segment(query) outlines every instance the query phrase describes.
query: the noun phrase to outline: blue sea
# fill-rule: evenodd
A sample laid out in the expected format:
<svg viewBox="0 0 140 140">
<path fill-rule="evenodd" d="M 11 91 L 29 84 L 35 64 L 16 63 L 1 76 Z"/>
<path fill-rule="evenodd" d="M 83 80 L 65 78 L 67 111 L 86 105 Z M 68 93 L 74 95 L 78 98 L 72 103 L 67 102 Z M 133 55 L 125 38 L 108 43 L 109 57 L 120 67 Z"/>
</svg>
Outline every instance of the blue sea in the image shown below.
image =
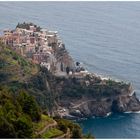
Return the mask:
<svg viewBox="0 0 140 140">
<path fill-rule="evenodd" d="M 140 98 L 140 2 L 0 2 L 0 30 L 10 28 L 15 28 L 18 22 L 34 22 L 42 27 L 46 27 L 51 30 L 57 30 L 63 41 L 66 47 L 76 62 L 77 61 L 81 61 L 88 71 L 101 75 L 121 80 L 132 83 L 138 97 Z M 111 116 L 102 118 L 94 118 L 86 120 L 79 122 L 82 127 L 84 132 L 91 132 L 97 138 L 140 138 L 140 114 L 138 113 L 136 114 L 112 114 Z"/>
</svg>

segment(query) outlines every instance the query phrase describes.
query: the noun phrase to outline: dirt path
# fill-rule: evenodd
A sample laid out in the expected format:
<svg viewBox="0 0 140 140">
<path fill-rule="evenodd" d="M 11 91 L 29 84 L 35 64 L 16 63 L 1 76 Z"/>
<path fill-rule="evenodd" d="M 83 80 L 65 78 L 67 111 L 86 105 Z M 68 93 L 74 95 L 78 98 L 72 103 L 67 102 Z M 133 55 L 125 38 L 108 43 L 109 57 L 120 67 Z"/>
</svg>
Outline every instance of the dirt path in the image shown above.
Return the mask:
<svg viewBox="0 0 140 140">
<path fill-rule="evenodd" d="M 70 138 L 70 129 L 68 128 L 66 133 L 57 137 L 55 137 L 55 139 L 59 139 Z"/>
<path fill-rule="evenodd" d="M 45 133 L 45 131 L 46 131 L 57 126 L 57 122 L 55 121 L 53 121 L 53 123 L 47 125 L 40 131 L 35 133 L 38 135 L 42 135 L 41 134 Z"/>
</svg>

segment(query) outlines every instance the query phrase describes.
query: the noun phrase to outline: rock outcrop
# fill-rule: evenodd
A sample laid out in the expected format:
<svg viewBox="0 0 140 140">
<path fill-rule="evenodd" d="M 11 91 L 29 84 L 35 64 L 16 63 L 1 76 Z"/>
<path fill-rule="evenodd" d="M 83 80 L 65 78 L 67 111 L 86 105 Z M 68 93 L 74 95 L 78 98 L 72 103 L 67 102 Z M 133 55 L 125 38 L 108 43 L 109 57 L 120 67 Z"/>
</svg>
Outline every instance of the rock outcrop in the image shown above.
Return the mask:
<svg viewBox="0 0 140 140">
<path fill-rule="evenodd" d="M 100 77 L 94 76 L 90 74 L 90 75 L 83 76 L 81 79 L 74 77 L 69 76 L 68 78 L 64 78 L 62 79 L 57 77 L 57 81 L 59 78 L 59 83 L 56 84 L 56 89 L 57 87 L 60 91 L 58 91 L 59 93 L 59 98 L 58 105 L 59 109 L 60 107 L 68 111 L 65 111 L 59 112 L 60 116 L 64 117 L 69 116 L 70 118 L 70 114 L 73 117 L 82 118 L 95 116 L 102 117 L 114 112 L 116 113 L 119 112 L 119 113 L 126 112 L 133 112 L 140 111 L 140 101 L 137 99 L 136 94 L 133 90 L 131 84 L 127 84 L 122 82 L 117 82 L 109 79 L 107 80 L 101 80 Z M 87 86 L 86 81 L 89 81 Z M 59 86 L 62 88 L 58 88 Z"/>
<path fill-rule="evenodd" d="M 116 112 L 120 113 L 127 112 L 133 112 L 140 111 L 140 103 L 138 99 L 136 98 L 135 94 L 132 96 L 118 97 L 118 98 L 110 100 L 108 99 L 104 101 L 92 101 L 86 102 L 80 106 L 76 108 L 72 109 L 71 108 L 70 114 L 74 116 L 77 116 L 77 118 L 88 117 L 97 116 L 95 117 L 99 116 L 102 117 L 107 115 L 108 114 L 112 112 L 113 112 L 117 113 Z"/>
</svg>

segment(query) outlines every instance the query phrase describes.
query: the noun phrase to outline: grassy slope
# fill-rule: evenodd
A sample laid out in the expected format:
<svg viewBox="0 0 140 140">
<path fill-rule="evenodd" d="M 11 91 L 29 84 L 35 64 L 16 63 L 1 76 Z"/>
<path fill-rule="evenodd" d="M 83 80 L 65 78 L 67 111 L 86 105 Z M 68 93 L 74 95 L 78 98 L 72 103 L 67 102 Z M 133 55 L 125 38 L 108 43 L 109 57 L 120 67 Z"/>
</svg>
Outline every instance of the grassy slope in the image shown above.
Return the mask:
<svg viewBox="0 0 140 140">
<path fill-rule="evenodd" d="M 12 81 L 17 81 L 21 82 L 25 81 L 24 82 L 30 77 L 38 72 L 38 70 L 37 65 L 35 65 L 30 62 L 26 60 L 21 56 L 14 52 L 10 47 L 6 46 L 1 43 L 0 44 L 0 74 L 3 78 L 4 79 L 0 78 L 0 82 L 3 82 L 8 83 Z M 8 76 L 3 76 L 5 74 Z"/>
<path fill-rule="evenodd" d="M 36 132 L 38 132 L 42 130 L 46 125 L 53 123 L 53 119 L 46 115 L 42 114 L 41 119 L 39 122 L 35 123 L 34 124 L 34 128 Z"/>
<path fill-rule="evenodd" d="M 60 130 L 56 128 L 53 128 L 51 129 L 45 133 L 44 133 L 42 137 L 45 138 L 54 138 L 63 134 L 64 133 Z"/>
</svg>

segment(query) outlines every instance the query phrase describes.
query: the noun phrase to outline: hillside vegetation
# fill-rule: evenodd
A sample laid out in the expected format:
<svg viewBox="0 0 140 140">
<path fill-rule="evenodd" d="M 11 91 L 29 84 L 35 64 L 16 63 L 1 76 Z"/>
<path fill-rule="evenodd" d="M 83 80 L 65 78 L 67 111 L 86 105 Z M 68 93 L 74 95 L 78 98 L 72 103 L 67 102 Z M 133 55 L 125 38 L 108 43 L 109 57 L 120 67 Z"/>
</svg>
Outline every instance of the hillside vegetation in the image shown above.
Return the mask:
<svg viewBox="0 0 140 140">
<path fill-rule="evenodd" d="M 18 96 L 14 96 L 14 93 L 7 87 L 2 87 L 4 86 L 0 87 L 0 137 L 3 138 L 31 138 L 34 131 L 33 128 L 33 123 L 31 122 L 38 122 L 41 118 L 41 113 L 39 107 L 36 102 L 34 98 L 26 93 L 25 91 L 21 91 Z"/>
<path fill-rule="evenodd" d="M 26 60 L 21 56 L 19 55 L 15 52 L 9 47 L 4 45 L 5 44 L 0 43 L 0 82 L 3 83 L 8 83 L 12 81 L 24 82 L 28 80 L 27 79 L 38 72 L 38 70 L 37 65 L 35 65 L 30 62 Z"/>
<path fill-rule="evenodd" d="M 74 124 L 73 122 L 61 119 L 54 119 L 48 116 L 48 114 L 55 105 L 55 90 L 53 93 L 52 90 L 54 88 L 51 87 L 50 82 L 54 77 L 45 69 L 41 68 L 38 66 L 33 64 L 25 58 L 21 56 L 14 52 L 11 48 L 0 43 L 0 138 L 82 138 L 87 136 L 83 135 L 80 127 L 78 124 Z M 67 122 L 69 122 L 69 126 Z"/>
</svg>

